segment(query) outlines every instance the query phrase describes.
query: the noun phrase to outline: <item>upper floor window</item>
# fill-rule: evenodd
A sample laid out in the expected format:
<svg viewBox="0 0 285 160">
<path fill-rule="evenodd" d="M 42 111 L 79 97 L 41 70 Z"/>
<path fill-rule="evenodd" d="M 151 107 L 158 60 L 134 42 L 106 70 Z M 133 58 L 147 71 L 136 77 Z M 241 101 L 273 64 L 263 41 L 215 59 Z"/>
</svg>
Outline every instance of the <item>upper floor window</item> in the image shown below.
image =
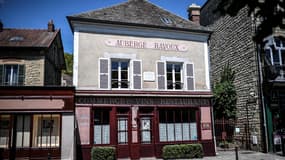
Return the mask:
<svg viewBox="0 0 285 160">
<path fill-rule="evenodd" d="M 285 41 L 280 39 L 276 37 L 271 39 L 270 39 L 266 45 L 265 53 L 265 57 L 269 60 L 272 65 L 285 65 Z"/>
<path fill-rule="evenodd" d="M 167 63 L 167 89 L 181 89 L 183 88 L 182 84 L 183 86 L 182 79 L 182 64 L 171 63 Z"/>
<path fill-rule="evenodd" d="M 181 62 L 170 62 L 158 61 L 157 64 L 157 86 L 159 90 L 166 90 L 164 89 L 173 90 L 194 90 L 195 88 L 194 75 L 194 64 L 190 63 L 185 64 Z"/>
<path fill-rule="evenodd" d="M 111 80 L 112 88 L 129 88 L 129 61 L 119 60 L 115 60 L 111 62 Z"/>
<path fill-rule="evenodd" d="M 5 65 L 0 65 L 0 85 L 10 86 L 19 85 L 23 85 L 24 83 L 24 65 L 12 64 L 3 64 Z"/>
<path fill-rule="evenodd" d="M 99 88 L 102 89 L 141 89 L 142 87 L 142 69 L 141 60 L 120 59 L 99 58 Z"/>
</svg>

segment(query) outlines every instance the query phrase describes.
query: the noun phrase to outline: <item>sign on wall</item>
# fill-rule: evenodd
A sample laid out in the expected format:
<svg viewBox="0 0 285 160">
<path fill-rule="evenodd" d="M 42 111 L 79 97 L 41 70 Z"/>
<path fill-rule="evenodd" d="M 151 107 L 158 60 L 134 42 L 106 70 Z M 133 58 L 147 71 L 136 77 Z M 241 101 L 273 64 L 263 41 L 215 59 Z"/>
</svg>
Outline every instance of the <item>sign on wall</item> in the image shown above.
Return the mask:
<svg viewBox="0 0 285 160">
<path fill-rule="evenodd" d="M 159 41 L 154 42 L 150 41 L 132 40 L 114 39 L 109 39 L 105 41 L 105 44 L 108 46 L 124 48 L 144 49 L 151 49 L 158 50 L 169 51 L 186 52 L 188 49 L 189 48 L 185 45 Z"/>
</svg>

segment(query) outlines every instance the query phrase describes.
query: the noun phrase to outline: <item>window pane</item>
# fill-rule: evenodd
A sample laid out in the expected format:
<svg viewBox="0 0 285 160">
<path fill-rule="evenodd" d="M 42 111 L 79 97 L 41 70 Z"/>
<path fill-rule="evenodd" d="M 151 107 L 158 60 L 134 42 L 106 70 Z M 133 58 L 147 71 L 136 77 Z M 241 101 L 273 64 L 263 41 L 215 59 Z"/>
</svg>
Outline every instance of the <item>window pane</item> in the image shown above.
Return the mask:
<svg viewBox="0 0 285 160">
<path fill-rule="evenodd" d="M 0 115 L 0 148 L 8 148 L 9 140 L 10 134 L 9 136 L 10 124 L 10 115 Z"/>
<path fill-rule="evenodd" d="M 127 71 L 128 69 L 128 62 L 121 62 L 121 70 L 123 70 Z"/>
<path fill-rule="evenodd" d="M 5 84 L 8 85 L 13 85 L 17 84 L 18 78 L 18 65 L 5 65 Z"/>
<path fill-rule="evenodd" d="M 118 80 L 118 71 L 112 71 L 112 80 Z"/>
<path fill-rule="evenodd" d="M 273 50 L 273 61 L 275 65 L 280 65 L 279 51 L 277 50 Z"/>
<path fill-rule="evenodd" d="M 175 128 L 174 127 L 174 123 L 168 123 L 167 126 L 167 135 L 168 141 L 173 141 L 175 140 L 174 136 L 175 138 L 174 134 L 174 130 Z"/>
<path fill-rule="evenodd" d="M 195 123 L 190 123 L 190 128 L 191 140 L 197 140 L 198 136 L 197 135 L 197 124 Z"/>
<path fill-rule="evenodd" d="M 118 70 L 119 63 L 115 61 L 112 61 L 112 72 L 114 70 Z"/>
<path fill-rule="evenodd" d="M 175 140 L 178 141 L 182 141 L 182 123 L 175 123 Z"/>
<path fill-rule="evenodd" d="M 112 88 L 119 88 L 119 84 L 118 80 L 112 80 Z"/>
<path fill-rule="evenodd" d="M 159 123 L 159 137 L 161 142 L 163 142 L 167 141 L 167 134 L 166 130 L 167 126 L 166 128 L 166 123 Z"/>
<path fill-rule="evenodd" d="M 128 81 L 126 80 L 122 80 L 121 83 L 121 88 L 128 88 Z"/>
<path fill-rule="evenodd" d="M 145 143 L 151 142 L 151 135 L 150 131 L 142 131 L 142 135 L 141 139 L 142 137 L 142 142 Z"/>
<path fill-rule="evenodd" d="M 121 79 L 124 80 L 128 80 L 128 71 L 121 71 Z"/>
<path fill-rule="evenodd" d="M 118 143 L 127 143 L 128 141 L 128 134 L 127 136 L 128 130 L 128 119 L 123 117 L 119 117 L 118 120 Z"/>
<path fill-rule="evenodd" d="M 285 50 L 281 50 L 282 64 L 285 65 Z"/>
<path fill-rule="evenodd" d="M 95 109 L 94 112 L 94 144 L 109 144 L 110 142 L 110 123 L 109 125 L 110 120 L 110 116 L 109 114 L 110 110 L 106 109 Z"/>
<path fill-rule="evenodd" d="M 172 74 L 172 64 L 167 64 L 167 72 L 171 72 Z"/>
<path fill-rule="evenodd" d="M 190 140 L 190 124 L 188 123 L 182 123 L 183 133 L 183 140 L 185 141 Z"/>
<path fill-rule="evenodd" d="M 176 64 L 177 65 L 174 65 L 175 74 L 176 73 L 180 73 L 181 71 L 181 65 Z"/>
<path fill-rule="evenodd" d="M 33 126 L 33 146 L 36 147 L 45 147 L 43 148 L 52 147 L 59 147 L 60 141 L 60 115 L 58 114 L 45 114 L 41 115 L 34 115 Z"/>
<path fill-rule="evenodd" d="M 174 123 L 173 111 L 169 110 L 167 112 L 167 122 L 170 123 Z"/>
<path fill-rule="evenodd" d="M 19 147 L 29 147 L 30 137 L 30 116 L 28 115 L 20 115 L 18 116 L 17 116 L 16 133 L 16 146 Z"/>
</svg>

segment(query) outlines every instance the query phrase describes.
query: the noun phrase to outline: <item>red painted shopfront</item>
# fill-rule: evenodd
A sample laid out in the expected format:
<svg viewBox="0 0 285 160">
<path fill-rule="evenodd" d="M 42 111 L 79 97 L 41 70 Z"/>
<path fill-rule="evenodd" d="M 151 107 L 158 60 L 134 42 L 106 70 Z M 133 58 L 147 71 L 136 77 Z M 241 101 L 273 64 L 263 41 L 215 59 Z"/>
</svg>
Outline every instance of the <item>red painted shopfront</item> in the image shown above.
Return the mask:
<svg viewBox="0 0 285 160">
<path fill-rule="evenodd" d="M 79 135 L 79 146 L 78 157 L 84 159 L 90 159 L 90 151 L 93 146 L 112 146 L 116 148 L 116 154 L 117 158 L 126 158 L 137 159 L 143 157 L 161 157 L 163 146 L 167 144 L 198 143 L 202 144 L 206 156 L 215 155 L 214 146 L 214 142 L 212 136 L 211 109 L 211 94 L 208 92 L 192 93 L 194 92 L 151 92 L 137 91 L 133 92 L 125 91 L 76 91 L 76 113 Z"/>
</svg>

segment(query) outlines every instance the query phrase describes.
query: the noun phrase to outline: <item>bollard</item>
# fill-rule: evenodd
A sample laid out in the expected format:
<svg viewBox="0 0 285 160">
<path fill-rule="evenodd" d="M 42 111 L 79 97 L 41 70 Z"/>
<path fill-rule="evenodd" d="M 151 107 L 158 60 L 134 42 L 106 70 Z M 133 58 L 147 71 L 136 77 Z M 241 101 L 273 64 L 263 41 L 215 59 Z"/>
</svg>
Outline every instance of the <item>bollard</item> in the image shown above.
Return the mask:
<svg viewBox="0 0 285 160">
<path fill-rule="evenodd" d="M 238 146 L 235 146 L 235 150 L 236 160 L 240 159 L 238 157 Z"/>
</svg>

